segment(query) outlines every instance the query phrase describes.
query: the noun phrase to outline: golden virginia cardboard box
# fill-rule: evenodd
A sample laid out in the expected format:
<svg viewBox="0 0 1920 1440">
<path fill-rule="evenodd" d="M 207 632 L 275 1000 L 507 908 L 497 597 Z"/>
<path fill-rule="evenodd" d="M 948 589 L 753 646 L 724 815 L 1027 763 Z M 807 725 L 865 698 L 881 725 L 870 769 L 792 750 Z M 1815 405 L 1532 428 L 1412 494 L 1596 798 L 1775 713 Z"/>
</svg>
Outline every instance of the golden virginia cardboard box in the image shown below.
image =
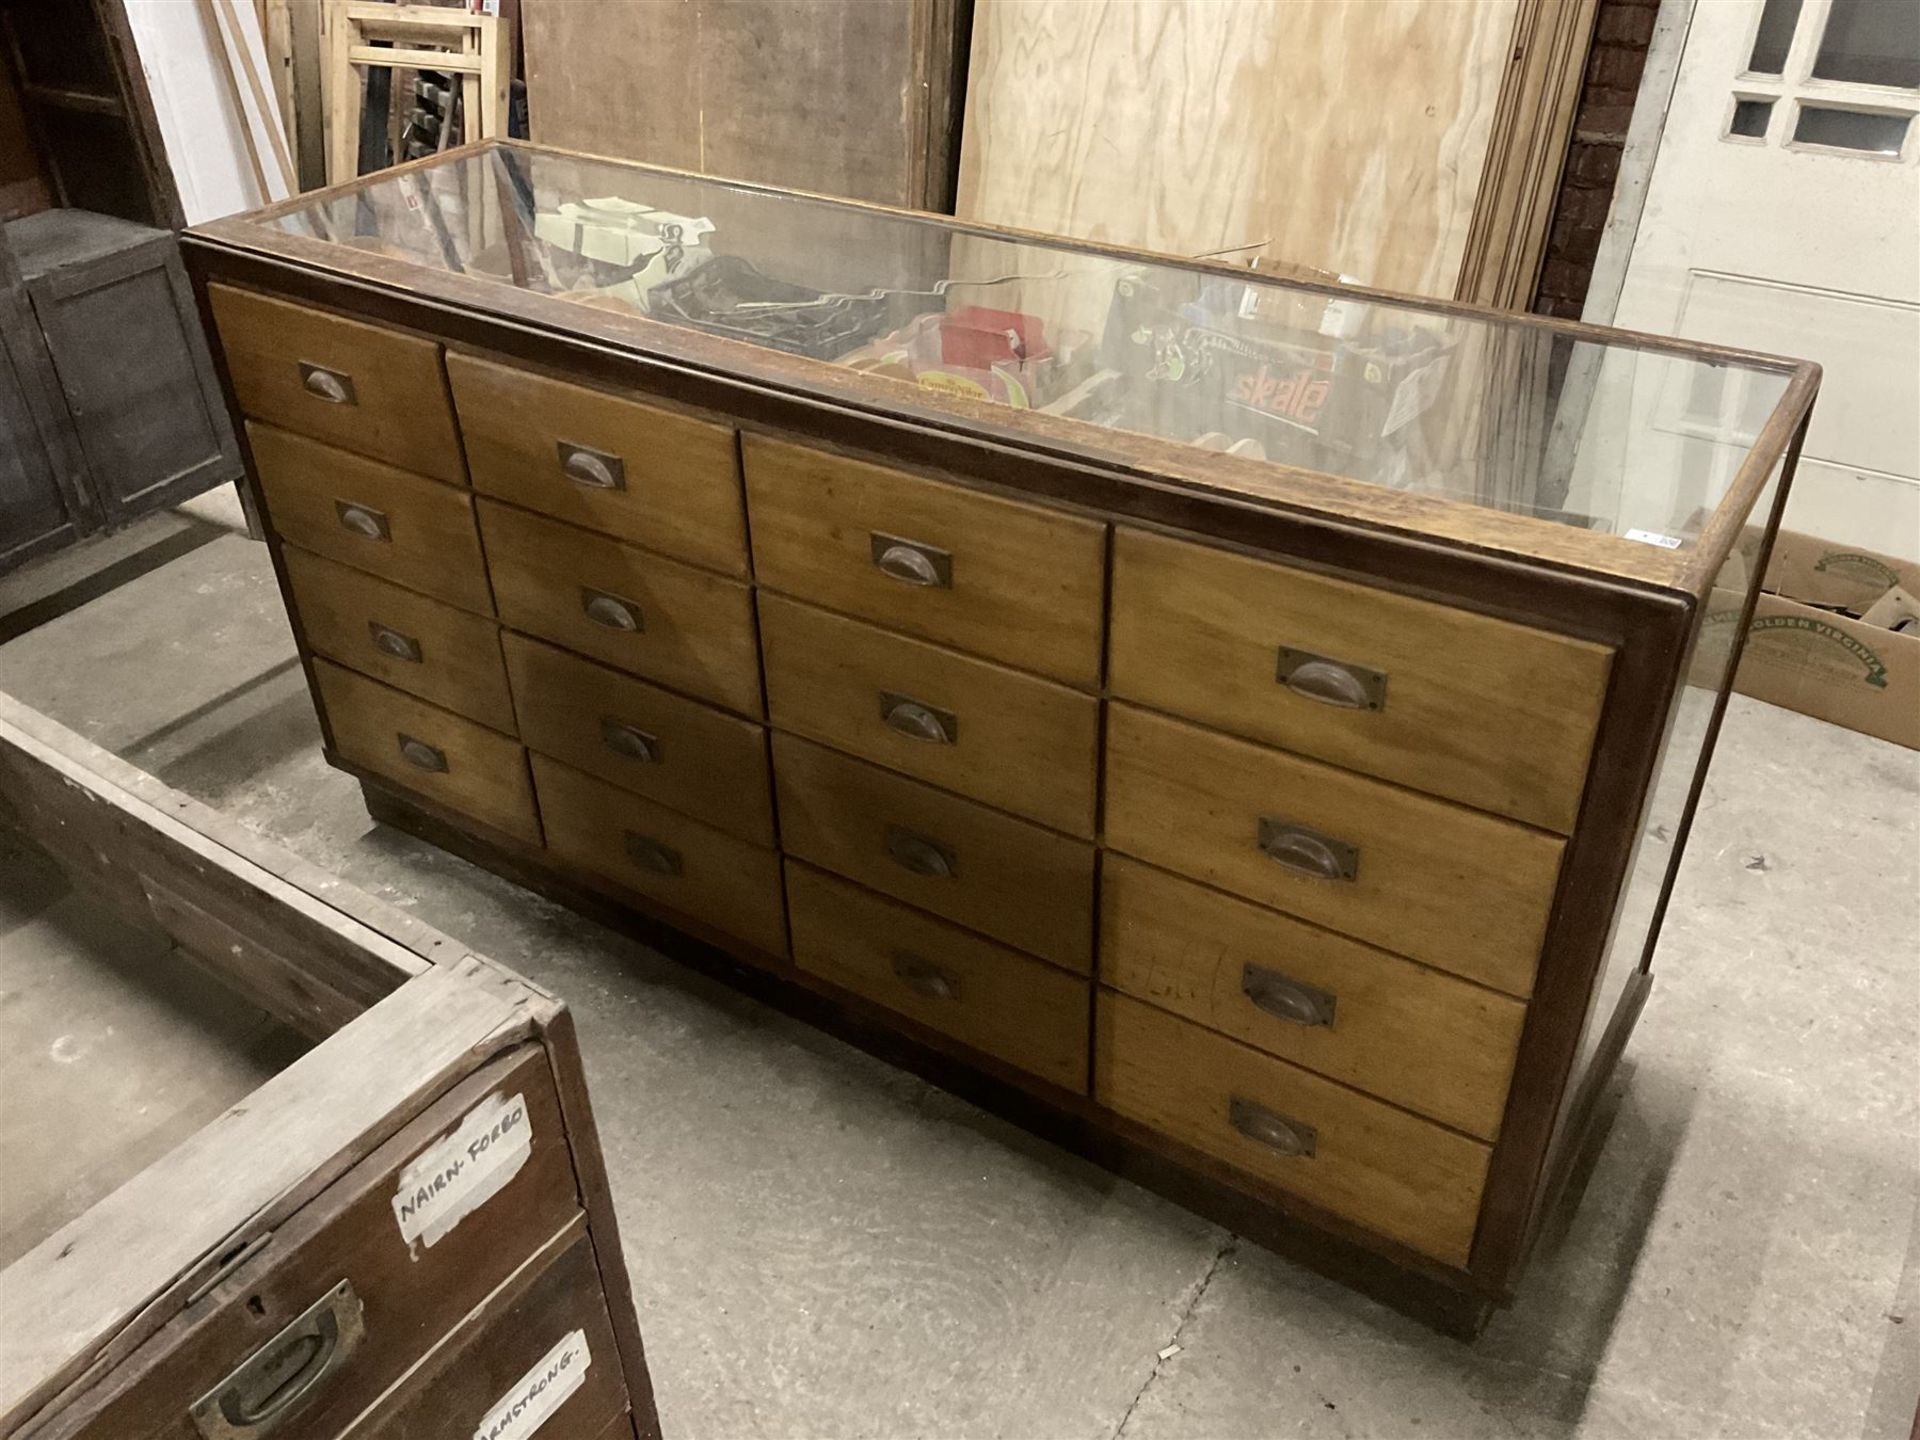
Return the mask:
<svg viewBox="0 0 1920 1440">
<path fill-rule="evenodd" d="M 1920 750 L 1920 633 L 1903 633 L 1862 623 L 1858 617 L 1895 586 L 1920 594 L 1920 565 L 1782 529 L 1777 538 L 1733 687 L 1740 693 Z M 1712 683 L 1724 658 L 1732 627 L 1737 624 L 1740 595 L 1736 586 L 1712 591 L 1692 673 L 1697 683 Z"/>
</svg>

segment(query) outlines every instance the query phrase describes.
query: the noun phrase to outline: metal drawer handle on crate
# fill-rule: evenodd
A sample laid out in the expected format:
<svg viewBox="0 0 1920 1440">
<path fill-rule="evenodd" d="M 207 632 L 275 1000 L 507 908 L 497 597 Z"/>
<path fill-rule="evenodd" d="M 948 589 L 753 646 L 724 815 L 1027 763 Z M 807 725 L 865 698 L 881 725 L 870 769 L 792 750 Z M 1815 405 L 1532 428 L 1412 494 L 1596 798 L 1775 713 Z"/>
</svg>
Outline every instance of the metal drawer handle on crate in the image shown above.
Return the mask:
<svg viewBox="0 0 1920 1440">
<path fill-rule="evenodd" d="M 889 577 L 913 586 L 927 588 L 951 588 L 951 553 L 943 549 L 901 537 L 878 532 L 870 532 L 870 551 L 873 565 Z"/>
<path fill-rule="evenodd" d="M 1246 963 L 1243 968 L 1241 987 L 1244 994 L 1254 1006 L 1276 1018 L 1309 1027 L 1332 1025 L 1338 1000 L 1332 993 L 1290 978 L 1267 967 Z"/>
<path fill-rule="evenodd" d="M 606 490 L 625 490 L 624 460 L 618 455 L 566 441 L 558 441 L 557 451 L 563 473 L 574 482 L 588 488 Z"/>
<path fill-rule="evenodd" d="M 362 1303 L 344 1279 L 191 1407 L 190 1414 L 205 1440 L 262 1440 L 317 1396 L 325 1380 L 339 1370 L 359 1346 L 365 1334 Z"/>
<path fill-rule="evenodd" d="M 960 998 L 960 978 L 953 972 L 909 951 L 895 949 L 890 957 L 893 974 L 910 988 L 926 997 L 943 1000 L 954 1000 Z"/>
<path fill-rule="evenodd" d="M 1229 1099 L 1228 1119 L 1233 1128 L 1249 1139 L 1285 1155 L 1311 1159 L 1317 1150 L 1317 1134 L 1312 1126 L 1284 1115 L 1256 1102 L 1236 1095 Z"/>
<path fill-rule="evenodd" d="M 926 743 L 951 745 L 957 742 L 958 719 L 952 712 L 927 705 L 910 697 L 894 692 L 881 691 L 879 695 L 879 709 L 882 720 L 891 729 L 907 738 Z"/>
<path fill-rule="evenodd" d="M 620 596 L 583 586 L 580 593 L 582 609 L 589 619 L 606 628 L 631 633 L 643 632 L 645 627 L 642 612 L 637 604 Z"/>
<path fill-rule="evenodd" d="M 336 517 L 343 528 L 363 538 L 385 542 L 391 542 L 390 527 L 386 513 L 372 507 L 342 500 L 335 502 Z"/>
<path fill-rule="evenodd" d="M 600 720 L 600 736 L 607 747 L 623 757 L 644 763 L 658 763 L 661 758 L 660 742 L 656 736 L 628 723 L 609 716 Z"/>
<path fill-rule="evenodd" d="M 1357 876 L 1359 851 L 1356 846 L 1298 823 L 1270 816 L 1263 816 L 1258 819 L 1257 845 L 1275 862 L 1291 872 L 1307 878 L 1343 881 L 1353 881 Z"/>
<path fill-rule="evenodd" d="M 1384 708 L 1388 678 L 1385 673 L 1313 653 L 1284 646 L 1278 649 L 1276 678 L 1292 692 L 1305 698 L 1334 707 L 1376 711 Z"/>
<path fill-rule="evenodd" d="M 663 876 L 680 876 L 683 871 L 683 861 L 680 852 L 660 841 L 633 831 L 625 831 L 623 843 L 626 854 L 640 869 Z"/>
<path fill-rule="evenodd" d="M 298 367 L 303 387 L 307 392 L 329 404 L 352 405 L 357 401 L 352 377 L 346 373 L 305 362 L 299 362 Z"/>
<path fill-rule="evenodd" d="M 437 773 L 447 773 L 449 766 L 444 751 L 414 737 L 402 733 L 397 736 L 399 753 L 408 763 L 421 770 Z"/>
<path fill-rule="evenodd" d="M 947 847 L 921 834 L 896 826 L 888 826 L 884 837 L 887 855 L 903 868 L 917 875 L 938 878 L 952 878 L 958 873 L 955 853 Z"/>
<path fill-rule="evenodd" d="M 383 653 L 393 658 L 410 663 L 423 663 L 423 650 L 417 639 L 374 620 L 369 620 L 368 629 L 374 646 Z"/>
</svg>

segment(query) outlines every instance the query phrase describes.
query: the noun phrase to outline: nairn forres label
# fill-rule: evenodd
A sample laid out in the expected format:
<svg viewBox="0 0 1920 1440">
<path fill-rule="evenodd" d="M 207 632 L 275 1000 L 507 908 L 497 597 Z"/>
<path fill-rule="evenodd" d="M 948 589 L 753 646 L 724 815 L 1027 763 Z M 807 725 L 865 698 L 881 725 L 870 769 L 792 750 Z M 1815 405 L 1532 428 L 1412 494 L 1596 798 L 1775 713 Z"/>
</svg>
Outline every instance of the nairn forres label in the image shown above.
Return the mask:
<svg viewBox="0 0 1920 1440">
<path fill-rule="evenodd" d="M 530 1155 L 532 1137 L 525 1097 L 494 1094 L 474 1108 L 453 1131 L 431 1145 L 403 1170 L 391 1204 L 401 1233 L 417 1258 L 419 1245 L 430 1247 L 499 1191 L 518 1173 Z"/>
<path fill-rule="evenodd" d="M 568 1334 L 525 1374 L 479 1424 L 473 1440 L 526 1440 L 583 1384 L 592 1361 L 584 1331 L 577 1329 Z"/>
</svg>

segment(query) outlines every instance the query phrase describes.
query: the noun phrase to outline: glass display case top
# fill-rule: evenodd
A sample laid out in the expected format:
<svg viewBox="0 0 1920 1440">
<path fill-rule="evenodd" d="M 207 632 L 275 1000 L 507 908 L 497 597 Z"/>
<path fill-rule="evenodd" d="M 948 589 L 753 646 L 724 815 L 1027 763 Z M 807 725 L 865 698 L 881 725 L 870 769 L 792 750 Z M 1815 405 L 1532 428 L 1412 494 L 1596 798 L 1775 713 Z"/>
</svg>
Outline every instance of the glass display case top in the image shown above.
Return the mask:
<svg viewBox="0 0 1920 1440">
<path fill-rule="evenodd" d="M 1702 352 L 1697 348 L 1395 300 L 1258 265 L 1244 269 L 1106 252 L 919 215 L 525 146 L 489 144 L 324 192 L 263 222 L 282 232 L 788 354 L 909 387 L 931 403 L 959 397 L 1596 531 L 1676 552 L 1692 545 L 1789 389 L 1793 364 Z"/>
</svg>

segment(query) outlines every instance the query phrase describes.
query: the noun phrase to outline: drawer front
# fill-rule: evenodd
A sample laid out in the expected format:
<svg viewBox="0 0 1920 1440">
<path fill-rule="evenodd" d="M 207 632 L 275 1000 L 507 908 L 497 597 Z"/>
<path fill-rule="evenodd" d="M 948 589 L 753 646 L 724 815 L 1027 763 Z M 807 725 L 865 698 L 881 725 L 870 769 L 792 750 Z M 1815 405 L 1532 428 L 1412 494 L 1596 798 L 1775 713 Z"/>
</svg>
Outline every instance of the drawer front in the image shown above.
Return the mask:
<svg viewBox="0 0 1920 1440">
<path fill-rule="evenodd" d="M 786 871 L 797 966 L 956 1040 L 1077 1094 L 1086 1092 L 1089 986 L 1084 980 L 806 866 L 789 862 Z"/>
<path fill-rule="evenodd" d="M 455 485 L 465 485 L 466 476 L 438 344 L 431 340 L 214 283 L 208 292 L 235 397 L 247 415 Z"/>
<path fill-rule="evenodd" d="M 1099 702 L 1065 687 L 763 592 L 760 610 L 771 715 L 776 725 L 1068 833 L 1092 838 Z"/>
<path fill-rule="evenodd" d="M 350 1430 L 342 1440 L 469 1440 L 489 1436 L 596 1437 L 627 1410 L 628 1395 L 591 1241 L 580 1224 L 561 1253 L 507 1282 L 392 1394 Z M 519 1419 L 503 1428 L 509 1414 Z"/>
<path fill-rule="evenodd" d="M 1117 850 L 1514 995 L 1529 994 L 1554 895 L 1563 842 L 1557 837 L 1118 703 L 1108 709 L 1106 842 Z"/>
<path fill-rule="evenodd" d="M 1216 1031 L 1484 1139 L 1498 1136 L 1526 1008 L 1523 1003 L 1115 854 L 1104 861 L 1101 890 L 1101 974 L 1103 983 Z"/>
<path fill-rule="evenodd" d="M 735 432 L 727 427 L 465 354 L 451 353 L 446 358 L 474 488 L 540 512 L 735 576 L 748 573 L 745 522 Z"/>
<path fill-rule="evenodd" d="M 1103 989 L 1096 1000 L 1095 1098 L 1107 1108 L 1252 1176 L 1453 1266 L 1467 1265 L 1491 1148 L 1125 996 Z"/>
<path fill-rule="evenodd" d="M 364 1336 L 336 1367 L 313 1382 L 308 1399 L 272 1431 L 276 1440 L 331 1440 L 555 1237 L 582 1223 L 571 1154 L 545 1050 L 525 1045 L 470 1075 L 281 1225 L 264 1248 L 157 1333 L 104 1381 L 98 1407 L 75 1433 L 89 1440 L 145 1440 L 156 1435 L 201 1440 L 190 1407 L 215 1393 L 251 1359 L 298 1350 L 309 1328 L 295 1328 L 318 1306 L 320 1316 L 360 1313 Z M 446 1162 L 497 1129 L 503 1184 L 489 1195 L 465 1186 Z M 396 1196 L 417 1191 L 441 1176 L 433 1238 L 428 1242 L 418 1201 L 407 1209 L 412 1240 L 395 1210 Z M 233 1393 L 237 1400 L 260 1393 L 243 1379 Z M 323 1305 L 344 1280 L 352 1295 Z"/>
<path fill-rule="evenodd" d="M 1105 577 L 1104 523 L 751 434 L 741 441 L 752 508 L 755 573 L 763 584 L 822 605 L 1089 689 L 1100 685 Z"/>
<path fill-rule="evenodd" d="M 1113 694 L 1564 834 L 1573 828 L 1610 669 L 1611 652 L 1602 646 L 1157 534 L 1122 528 L 1115 536 L 1111 679 Z"/>
<path fill-rule="evenodd" d="M 282 552 L 303 636 L 314 652 L 507 734 L 514 731 L 514 717 L 496 623 L 287 545 Z"/>
<path fill-rule="evenodd" d="M 500 615 L 509 624 L 672 688 L 756 717 L 763 712 L 751 593 L 745 585 L 485 498 L 479 504 L 483 535 Z"/>
<path fill-rule="evenodd" d="M 784 849 L 791 854 L 1083 974 L 1091 969 L 1094 847 L 777 731 L 773 746 Z"/>
<path fill-rule="evenodd" d="M 248 436 L 271 527 L 281 538 L 310 551 L 479 614 L 493 614 L 493 604 L 471 495 L 272 427 L 249 422 Z"/>
<path fill-rule="evenodd" d="M 536 753 L 531 760 L 551 852 L 624 888 L 777 956 L 787 954 L 778 860 L 775 854 Z"/>
<path fill-rule="evenodd" d="M 773 807 L 765 728 L 512 632 L 502 636 L 523 739 L 529 746 L 588 773 L 762 846 L 774 844 Z"/>
<path fill-rule="evenodd" d="M 468 720 L 324 660 L 313 661 L 321 702 L 339 755 L 399 785 L 528 844 L 540 845 L 541 833 L 536 817 L 525 752 L 518 742 Z"/>
</svg>

